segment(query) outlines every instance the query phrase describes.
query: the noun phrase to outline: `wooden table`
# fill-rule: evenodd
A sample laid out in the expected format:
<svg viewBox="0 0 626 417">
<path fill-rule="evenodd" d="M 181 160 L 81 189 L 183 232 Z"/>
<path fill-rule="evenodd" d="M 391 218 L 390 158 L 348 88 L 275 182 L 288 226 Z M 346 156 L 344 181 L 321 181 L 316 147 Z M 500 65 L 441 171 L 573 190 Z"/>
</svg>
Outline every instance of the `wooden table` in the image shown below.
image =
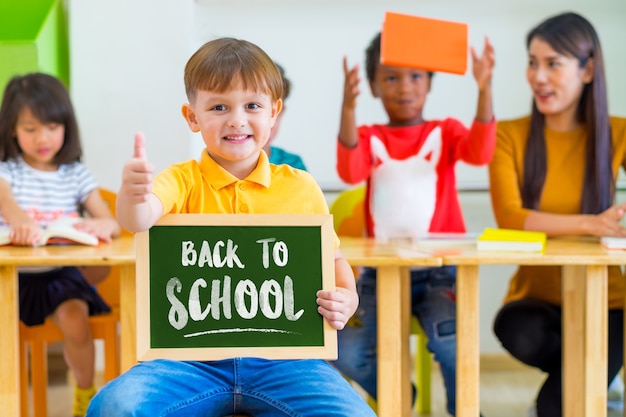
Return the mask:
<svg viewBox="0 0 626 417">
<path fill-rule="evenodd" d="M 383 417 L 411 416 L 410 361 L 409 333 L 410 327 L 410 303 L 411 299 L 409 266 L 423 266 L 436 267 L 441 266 L 441 258 L 407 247 L 393 243 L 385 244 L 370 239 L 341 237 L 341 250 L 344 256 L 353 267 L 377 267 L 377 310 L 378 330 L 377 334 L 378 364 L 377 384 L 378 388 L 378 416 Z"/>
<path fill-rule="evenodd" d="M 601 248 L 596 239 L 586 238 L 571 239 L 549 239 L 545 253 L 501 252 L 479 252 L 472 246 L 460 246 L 456 250 L 441 254 L 444 265 L 457 265 L 457 389 L 456 396 L 458 417 L 477 417 L 479 413 L 479 298 L 478 265 L 563 265 L 562 293 L 563 297 L 563 415 L 570 417 L 607 417 L 607 313 L 608 309 L 607 280 L 607 265 L 626 265 L 626 252 L 610 253 Z"/>
<path fill-rule="evenodd" d="M 121 366 L 123 372 L 135 363 L 135 277 L 134 267 L 135 263 L 134 237 L 125 237 L 114 240 L 112 244 L 102 244 L 96 247 L 86 246 L 47 246 L 38 248 L 5 246 L 0 247 L 0 326 L 2 333 L 0 340 L 0 409 L 3 415 L 12 416 L 20 416 L 19 327 L 18 266 L 52 266 L 75 265 L 79 266 L 98 265 L 120 265 L 121 317 Z"/>
</svg>

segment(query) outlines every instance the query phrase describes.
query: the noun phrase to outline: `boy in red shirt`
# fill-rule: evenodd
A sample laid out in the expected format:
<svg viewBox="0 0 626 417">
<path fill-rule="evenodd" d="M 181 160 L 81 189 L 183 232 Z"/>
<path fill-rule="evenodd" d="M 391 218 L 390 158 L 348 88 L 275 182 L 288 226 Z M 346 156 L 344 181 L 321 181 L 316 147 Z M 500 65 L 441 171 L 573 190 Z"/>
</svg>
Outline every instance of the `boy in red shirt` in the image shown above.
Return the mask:
<svg viewBox="0 0 626 417">
<path fill-rule="evenodd" d="M 457 119 L 423 120 L 422 112 L 431 83 L 433 73 L 422 69 L 384 65 L 380 63 L 381 34 L 377 34 L 366 51 L 367 76 L 372 94 L 381 100 L 389 119 L 388 124 L 356 126 L 355 112 L 359 81 L 358 67 L 349 68 L 344 58 L 344 94 L 337 148 L 337 171 L 344 182 L 351 184 L 367 181 L 365 211 L 367 236 L 381 240 L 398 239 L 415 239 L 433 232 L 466 232 L 457 192 L 454 167 L 458 160 L 475 165 L 489 164 L 495 148 L 495 120 L 492 109 L 491 78 L 494 65 L 494 50 L 486 38 L 483 56 L 478 56 L 472 47 L 473 74 L 479 89 L 476 117 L 469 130 Z M 447 392 L 447 411 L 455 416 L 456 342 L 455 267 L 447 267 L 411 270 L 412 312 L 418 319 L 429 339 L 428 347 L 440 365 Z M 365 268 L 357 283 L 361 304 L 357 312 L 359 326 L 347 326 L 339 336 L 339 359 L 334 363 L 345 375 L 359 383 L 372 397 L 376 398 L 376 269 Z"/>
</svg>

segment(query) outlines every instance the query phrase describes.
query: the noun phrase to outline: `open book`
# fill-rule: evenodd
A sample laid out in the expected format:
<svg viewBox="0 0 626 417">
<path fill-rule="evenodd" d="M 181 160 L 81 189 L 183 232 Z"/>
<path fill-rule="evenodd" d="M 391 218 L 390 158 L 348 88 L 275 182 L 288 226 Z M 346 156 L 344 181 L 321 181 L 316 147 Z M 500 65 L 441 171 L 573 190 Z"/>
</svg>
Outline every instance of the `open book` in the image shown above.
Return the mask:
<svg viewBox="0 0 626 417">
<path fill-rule="evenodd" d="M 99 239 L 95 236 L 85 232 L 77 230 L 73 225 L 83 219 L 80 218 L 62 218 L 50 223 L 43 233 L 40 240 L 33 246 L 40 246 L 52 244 L 79 244 L 95 246 L 99 245 Z M 10 230 L 10 226 L 0 226 L 0 245 L 7 245 L 11 244 L 9 237 Z"/>
</svg>

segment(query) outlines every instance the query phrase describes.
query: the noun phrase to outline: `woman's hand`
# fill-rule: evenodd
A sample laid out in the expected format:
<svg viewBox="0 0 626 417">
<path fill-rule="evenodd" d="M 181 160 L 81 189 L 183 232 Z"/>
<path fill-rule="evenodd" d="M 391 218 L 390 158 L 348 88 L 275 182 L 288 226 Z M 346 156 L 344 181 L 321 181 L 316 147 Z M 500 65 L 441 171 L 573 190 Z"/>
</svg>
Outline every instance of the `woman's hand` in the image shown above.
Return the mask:
<svg viewBox="0 0 626 417">
<path fill-rule="evenodd" d="M 621 203 L 623 204 L 614 205 L 600 214 L 589 216 L 586 223 L 586 228 L 589 234 L 597 236 L 605 236 L 626 237 L 626 228 L 620 223 L 626 211 L 626 203 Z"/>
</svg>

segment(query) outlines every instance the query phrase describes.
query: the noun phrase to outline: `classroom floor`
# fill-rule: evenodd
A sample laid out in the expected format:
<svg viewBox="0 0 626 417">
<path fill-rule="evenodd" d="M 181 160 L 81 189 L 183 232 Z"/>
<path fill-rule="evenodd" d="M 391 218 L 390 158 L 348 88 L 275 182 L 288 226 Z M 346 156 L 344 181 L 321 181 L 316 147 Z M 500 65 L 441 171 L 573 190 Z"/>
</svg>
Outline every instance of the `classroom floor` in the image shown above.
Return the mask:
<svg viewBox="0 0 626 417">
<path fill-rule="evenodd" d="M 527 417 L 529 408 L 543 377 L 541 373 L 526 368 L 520 369 L 500 371 L 481 371 L 481 412 L 486 417 Z M 51 376 L 48 402 L 49 410 L 48 417 L 67 417 L 71 411 L 72 397 L 72 388 L 67 382 L 67 378 L 62 375 Z M 449 417 L 445 410 L 445 399 L 440 373 L 435 369 L 432 376 L 432 412 L 426 415 L 415 413 L 413 417 L 423 416 L 438 417 Z M 609 410 L 608 417 L 623 417 L 623 410 Z M 96 382 L 101 385 L 101 380 Z"/>
<path fill-rule="evenodd" d="M 543 379 L 543 373 L 529 368 L 520 369 L 499 371 L 498 370 L 482 371 L 480 376 L 481 414 L 486 417 L 529 417 L 529 408 L 533 403 L 537 391 Z M 415 413 L 414 416 L 449 417 L 445 409 L 445 396 L 439 372 L 435 370 L 432 375 L 432 407 L 431 414 L 421 414 Z M 608 410 L 607 417 L 624 417 L 623 409 L 618 410 Z"/>
</svg>

